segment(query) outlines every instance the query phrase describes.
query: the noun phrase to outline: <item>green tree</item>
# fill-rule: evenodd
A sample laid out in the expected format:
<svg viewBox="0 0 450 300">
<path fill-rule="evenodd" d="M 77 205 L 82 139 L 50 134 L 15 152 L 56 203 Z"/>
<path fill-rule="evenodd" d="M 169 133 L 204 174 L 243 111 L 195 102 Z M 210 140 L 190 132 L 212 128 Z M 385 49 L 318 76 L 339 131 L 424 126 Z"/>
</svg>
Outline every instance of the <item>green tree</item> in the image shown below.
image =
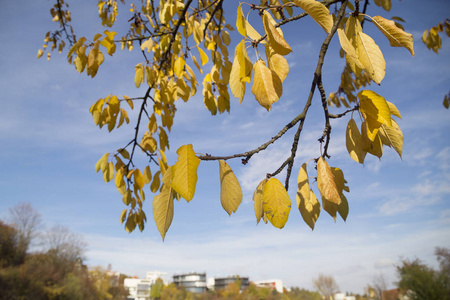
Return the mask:
<svg viewBox="0 0 450 300">
<path fill-rule="evenodd" d="M 385 75 L 386 63 L 381 50 L 372 38 L 363 31 L 363 24 L 381 30 L 393 47 L 402 47 L 414 55 L 412 35 L 404 31 L 398 21 L 388 20 L 381 16 L 371 16 L 368 11 L 368 0 L 291 0 L 256 1 L 252 3 L 218 0 L 201 0 L 135 1 L 120 20 L 118 16 L 121 5 L 117 0 L 99 0 L 97 7 L 101 24 L 106 28 L 103 32 L 92 32 L 86 37 L 76 36 L 67 0 L 54 0 L 55 4 L 50 11 L 53 20 L 60 28 L 45 35 L 44 48 L 38 51 L 38 58 L 46 53 L 49 60 L 51 50 L 63 51 L 68 43 L 67 60 L 77 71 L 93 78 L 104 63 L 112 61 L 117 48 L 136 52 L 139 62 L 134 66 L 135 74 L 131 79 L 138 89 L 133 96 L 107 95 L 94 102 L 90 109 L 95 125 L 110 131 L 130 123 L 134 130 L 128 143 L 117 146 L 118 150 L 103 154 L 95 166 L 97 172 L 101 171 L 106 182 L 113 181 L 126 206 L 121 213 L 121 221 L 129 233 L 137 227 L 142 231 L 148 218 L 142 207 L 148 187 L 153 194 L 153 217 L 163 240 L 171 224 L 174 213 L 174 199 L 192 200 L 195 194 L 198 165 L 211 160 L 219 163 L 220 197 L 223 208 L 230 215 L 236 211 L 243 199 L 239 181 L 226 161 L 240 158 L 244 166 L 256 155 L 278 141 L 290 130 L 294 131 L 290 153 L 276 170 L 261 170 L 261 181 L 254 193 L 256 222 L 263 220 L 278 228 L 283 228 L 289 216 L 292 203 L 287 192 L 309 108 L 314 104 L 322 107 L 324 118 L 323 134 L 319 134 L 316 154 L 304 163 L 299 171 L 296 204 L 305 222 L 313 229 L 322 208 L 336 220 L 338 214 L 345 220 L 350 209 L 344 192 L 349 192 L 343 172 L 338 168 L 329 165 L 333 150 L 329 148 L 332 126 L 337 119 L 347 119 L 346 145 L 350 158 L 362 164 L 368 154 L 379 157 L 383 156 L 383 146 L 391 147 L 402 157 L 403 134 L 397 122 L 401 115 L 394 104 L 367 88 L 371 83 L 380 84 Z M 175 120 L 176 108 L 180 101 L 188 102 L 200 89 L 206 109 L 213 115 L 230 112 L 230 103 L 232 96 L 242 102 L 247 94 L 270 112 L 275 102 L 283 102 L 283 85 L 289 74 L 289 64 L 286 58 L 292 50 L 288 42 L 295 37 L 283 36 L 283 29 L 289 26 L 301 26 L 303 18 L 312 18 L 323 31 L 323 41 L 318 54 L 317 66 L 312 77 L 310 92 L 300 100 L 298 114 L 263 143 L 245 152 L 225 155 L 199 154 L 190 143 L 177 149 L 178 160 L 173 164 L 166 160 L 166 153 L 170 147 L 169 134 Z M 339 87 L 327 96 L 322 77 L 325 57 L 332 38 L 339 39 L 345 66 Z M 236 17 L 235 24 L 226 23 L 225 10 L 232 10 Z M 391 7 L 391 0 L 376 0 L 375 4 L 388 11 Z M 248 47 L 255 51 L 256 59 L 251 60 L 248 54 Z M 284 169 L 286 173 L 284 184 L 277 178 Z M 129 110 L 136 110 L 136 118 L 130 121 Z M 315 92 L 320 95 L 318 103 L 312 103 Z M 330 113 L 331 105 L 340 110 L 338 114 Z M 250 22 L 249 14 L 259 20 Z M 145 159 L 145 163 L 140 163 L 141 154 Z M 317 179 L 310 183 L 310 177 Z"/>
<path fill-rule="evenodd" d="M 450 264 L 450 259 L 449 250 L 444 248 L 436 248 L 436 255 L 440 264 L 440 270 L 435 270 L 425 264 L 417 258 L 412 260 L 406 259 L 402 260 L 397 267 L 397 271 L 399 279 L 398 287 L 406 293 L 410 299 L 419 300 L 450 299 L 450 273 L 448 267 Z"/>
<path fill-rule="evenodd" d="M 163 279 L 158 278 L 154 284 L 152 286 L 150 292 L 150 297 L 153 299 L 161 299 L 162 293 L 163 287 L 164 289 L 164 284 L 162 280 Z"/>
</svg>

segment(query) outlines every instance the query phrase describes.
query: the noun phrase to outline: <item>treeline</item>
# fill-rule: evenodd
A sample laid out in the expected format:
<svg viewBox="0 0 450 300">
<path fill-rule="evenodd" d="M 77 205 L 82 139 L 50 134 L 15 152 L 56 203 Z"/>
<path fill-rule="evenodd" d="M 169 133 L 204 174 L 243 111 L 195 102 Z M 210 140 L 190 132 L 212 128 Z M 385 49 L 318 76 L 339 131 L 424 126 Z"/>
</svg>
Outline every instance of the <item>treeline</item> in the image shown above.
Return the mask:
<svg viewBox="0 0 450 300">
<path fill-rule="evenodd" d="M 321 295 L 317 292 L 309 291 L 304 289 L 294 288 L 290 289 L 289 291 L 285 290 L 281 293 L 269 288 L 263 287 L 258 287 L 252 283 L 247 287 L 241 291 L 241 285 L 239 281 L 228 284 L 225 288 L 214 291 L 209 291 L 199 294 L 190 292 L 182 287 L 178 287 L 173 283 L 166 286 L 163 285 L 162 281 L 159 281 L 153 285 L 150 293 L 151 299 L 168 300 L 183 300 L 187 299 L 192 300 L 224 300 L 228 299 L 249 300 L 322 300 Z"/>
<path fill-rule="evenodd" d="M 22 204 L 10 209 L 11 218 L 8 223 L 0 220 L 0 299 L 11 300 L 19 299 L 24 300 L 63 300 L 117 299 L 126 299 L 127 292 L 123 287 L 123 278 L 112 276 L 105 268 L 97 267 L 90 270 L 83 263 L 83 256 L 85 245 L 80 236 L 69 232 L 66 228 L 59 226 L 54 227 L 46 231 L 42 231 L 42 222 L 39 214 L 28 204 Z M 29 249 L 33 244 L 33 251 Z"/>
</svg>

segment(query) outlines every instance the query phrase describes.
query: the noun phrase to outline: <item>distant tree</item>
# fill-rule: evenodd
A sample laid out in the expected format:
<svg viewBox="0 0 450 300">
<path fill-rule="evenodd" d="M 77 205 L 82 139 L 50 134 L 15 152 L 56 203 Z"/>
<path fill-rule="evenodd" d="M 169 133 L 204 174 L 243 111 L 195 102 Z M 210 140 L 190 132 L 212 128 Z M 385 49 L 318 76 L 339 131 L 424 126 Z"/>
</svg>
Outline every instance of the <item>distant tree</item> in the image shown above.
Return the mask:
<svg viewBox="0 0 450 300">
<path fill-rule="evenodd" d="M 399 289 L 405 291 L 410 299 L 417 300 L 446 300 L 450 299 L 450 275 L 448 271 L 448 267 L 450 263 L 450 257 L 448 249 L 442 248 L 436 248 L 436 255 L 440 263 L 440 270 L 435 270 L 425 264 L 417 258 L 411 260 L 407 259 L 401 260 L 400 265 L 397 266 L 397 273 L 400 279 L 398 283 L 397 282 Z"/>
<path fill-rule="evenodd" d="M 336 282 L 332 276 L 328 276 L 323 274 L 319 274 L 319 276 L 315 279 L 313 281 L 314 286 L 323 297 L 328 300 L 329 299 L 333 299 L 333 295 L 337 292 L 338 292 L 339 288 Z"/>
<path fill-rule="evenodd" d="M 39 231 L 43 225 L 41 215 L 34 209 L 30 203 L 23 203 L 15 206 L 9 209 L 10 217 L 10 221 L 17 231 L 18 247 L 19 253 L 24 256 L 30 245 L 33 239 L 37 237 Z"/>
<path fill-rule="evenodd" d="M 4 223 L 0 219 L 0 268 L 7 267 L 7 266 L 20 264 L 23 260 L 22 254 L 18 256 L 19 250 L 18 237 L 17 239 L 18 234 L 17 230 L 13 227 Z"/>
<path fill-rule="evenodd" d="M 322 297 L 318 292 L 306 290 L 307 289 L 301 289 L 297 287 L 292 287 L 288 294 L 289 299 L 294 300 L 322 300 Z"/>
<path fill-rule="evenodd" d="M 369 298 L 375 300 L 380 300 L 382 299 L 383 291 L 387 290 L 387 285 L 384 276 L 381 274 L 374 276 L 372 284 L 368 285 L 366 288 L 367 293 Z"/>
<path fill-rule="evenodd" d="M 152 286 L 150 291 L 150 295 L 151 299 L 161 299 L 162 293 L 163 287 L 164 289 L 164 284 L 162 279 L 158 278 L 154 284 Z"/>
</svg>

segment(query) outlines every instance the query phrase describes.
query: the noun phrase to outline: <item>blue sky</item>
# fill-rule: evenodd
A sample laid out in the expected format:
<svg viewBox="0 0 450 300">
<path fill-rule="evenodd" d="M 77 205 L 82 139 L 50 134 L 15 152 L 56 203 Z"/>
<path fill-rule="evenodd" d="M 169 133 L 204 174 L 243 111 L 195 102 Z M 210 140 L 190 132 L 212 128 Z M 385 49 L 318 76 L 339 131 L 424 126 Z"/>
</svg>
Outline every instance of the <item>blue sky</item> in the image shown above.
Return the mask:
<svg viewBox="0 0 450 300">
<path fill-rule="evenodd" d="M 434 246 L 450 247 L 450 144 L 449 140 L 450 114 L 442 105 L 443 96 L 450 91 L 450 40 L 445 36 L 439 56 L 431 52 L 420 42 L 422 32 L 448 17 L 449 1 L 394 1 L 391 12 L 380 11 L 372 4 L 369 15 L 402 16 L 407 22 L 404 28 L 415 37 L 415 58 L 406 49 L 390 47 L 388 41 L 367 22 L 364 29 L 382 49 L 387 65 L 386 76 L 381 85 L 370 88 L 398 106 L 404 119 L 399 122 L 405 137 L 403 160 L 392 149 L 386 148 L 381 161 L 369 156 L 364 166 L 351 161 L 345 147 L 345 128 L 349 118 L 334 121 L 329 163 L 342 169 L 352 191 L 348 195 L 350 214 L 346 223 L 338 219 L 337 223 L 323 211 L 312 232 L 294 208 L 284 229 L 278 230 L 269 225 L 256 225 L 251 198 L 254 188 L 267 172 L 273 172 L 289 153 L 293 133 L 289 133 L 265 152 L 252 158 L 248 166 L 242 166 L 238 160 L 229 162 L 242 185 L 244 200 L 237 213 L 229 217 L 220 206 L 218 162 L 201 162 L 196 195 L 188 205 L 184 200 L 176 203 L 174 220 L 163 244 L 151 218 L 144 232 L 126 233 L 118 219 L 124 206 L 113 184 L 105 184 L 100 175 L 95 173 L 94 164 L 104 154 L 126 145 L 134 128 L 126 127 L 109 134 L 94 125 L 88 109 L 94 101 L 109 94 L 140 96 L 144 92 L 133 85 L 134 67 L 142 58 L 133 53 L 119 51 L 111 60 L 108 56 L 95 79 L 77 73 L 65 60 L 65 55 L 53 54 L 50 62 L 35 57 L 46 32 L 54 28 L 49 15 L 52 1 L 24 1 L 20 7 L 9 1 L 0 1 L 0 86 L 1 94 L 0 126 L 1 156 L 0 189 L 0 218 L 6 219 L 9 208 L 21 202 L 30 202 L 42 215 L 47 227 L 57 224 L 69 227 L 71 231 L 82 234 L 88 245 L 86 256 L 88 265 L 112 265 L 114 269 L 127 274 L 143 276 L 146 271 L 157 270 L 171 274 L 192 271 L 207 272 L 207 276 L 227 276 L 236 273 L 254 280 L 280 278 L 286 286 L 297 286 L 312 289 L 312 279 L 320 273 L 334 276 L 342 291 L 362 292 L 376 275 L 383 274 L 391 287 L 396 278 L 394 265 L 402 257 L 418 257 L 435 267 Z M 291 71 L 285 82 L 283 96 L 269 113 L 258 105 L 249 90 L 242 104 L 232 98 L 231 113 L 212 117 L 204 107 L 200 92 L 186 104 L 180 102 L 170 137 L 169 163 L 174 163 L 176 148 L 190 142 L 197 152 L 218 155 L 241 152 L 258 147 L 276 133 L 298 113 L 307 96 L 321 43 L 325 37 L 322 29 L 305 18 L 299 23 L 282 29 L 294 52 L 287 56 Z M 321 154 L 317 139 L 321 135 L 324 122 L 319 101 L 316 96 L 302 135 L 291 183 L 293 187 L 300 164 Z M 71 4 L 75 30 L 82 36 L 102 31 L 94 3 Z M 324 64 L 324 86 L 328 94 L 337 88 L 344 62 L 338 55 L 339 43 L 335 36 Z M 226 18 L 234 24 L 235 6 L 230 0 Z M 144 206 L 151 217 L 151 195 Z M 232 33 L 233 45 L 240 39 L 237 33 Z M 291 200 L 295 202 L 295 191 L 290 189 Z M 123 13 L 128 9 L 120 4 Z"/>
</svg>

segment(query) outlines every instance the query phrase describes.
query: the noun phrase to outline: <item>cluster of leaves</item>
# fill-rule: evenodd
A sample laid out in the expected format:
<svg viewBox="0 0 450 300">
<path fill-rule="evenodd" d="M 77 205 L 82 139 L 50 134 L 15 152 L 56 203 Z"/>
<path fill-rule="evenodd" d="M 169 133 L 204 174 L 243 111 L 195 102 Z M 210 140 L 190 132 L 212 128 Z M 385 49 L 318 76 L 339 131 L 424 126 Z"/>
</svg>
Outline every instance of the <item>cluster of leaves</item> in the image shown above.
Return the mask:
<svg viewBox="0 0 450 300">
<path fill-rule="evenodd" d="M 362 22 L 367 18 L 387 37 L 393 47 L 404 47 L 414 55 L 412 35 L 407 33 L 395 22 L 379 16 L 371 17 L 365 14 L 367 0 L 361 13 L 358 0 L 353 4 L 348 1 L 282 0 L 262 1 L 258 4 L 240 3 L 237 9 L 235 26 L 243 39 L 236 45 L 232 60 L 229 54 L 232 26 L 224 21 L 224 0 L 185 1 L 179 0 L 160 1 L 159 5 L 151 1 L 141 1 L 140 8 L 131 3 L 128 32 L 119 39 L 115 39 L 117 32 L 108 30 L 95 34 L 91 40 L 82 36 L 77 41 L 75 35 L 67 59 L 78 71 L 94 78 L 105 59 L 103 52 L 114 55 L 117 46 L 130 51 L 136 49 L 142 56 L 142 61 L 135 66 L 134 82 L 137 89 L 145 85 L 145 96 L 139 97 L 109 95 L 97 101 L 89 108 L 95 124 L 101 128 L 105 126 L 111 131 L 130 122 L 127 109 L 138 109 L 134 136 L 130 142 L 113 153 L 105 153 L 96 164 L 96 171 L 102 171 L 105 182 L 114 181 L 126 207 L 119 218 L 129 233 L 137 227 L 142 231 L 147 218 L 143 208 L 146 185 L 154 193 L 158 193 L 153 199 L 153 217 L 163 240 L 172 222 L 174 214 L 174 199 L 184 198 L 188 203 L 194 197 L 197 180 L 197 169 L 201 161 L 217 160 L 219 164 L 220 198 L 224 210 L 230 215 L 237 210 L 242 200 L 242 191 L 238 180 L 226 160 L 240 157 L 245 165 L 256 154 L 275 142 L 291 128 L 297 127 L 290 155 L 277 170 L 269 174 L 258 184 L 253 197 L 257 221 L 270 221 L 276 228 L 283 228 L 290 213 L 291 201 L 287 192 L 302 129 L 316 88 L 320 94 L 325 120 L 323 135 L 319 137 L 320 149 L 319 156 L 310 160 L 317 171 L 315 175 L 307 171 L 307 163 L 302 164 L 298 177 L 297 206 L 306 223 L 313 229 L 320 212 L 320 205 L 309 181 L 316 180 L 322 201 L 322 208 L 336 220 L 337 212 L 345 221 L 349 210 L 348 202 L 343 192 L 350 192 L 341 169 L 328 166 L 328 148 L 331 131 L 331 119 L 341 118 L 351 113 L 346 135 L 346 145 L 351 158 L 362 164 L 367 153 L 381 158 L 383 145 L 391 147 L 402 156 L 403 135 L 397 123 L 391 116 L 402 118 L 396 106 L 371 90 L 359 90 L 372 81 L 379 85 L 385 76 L 385 61 L 381 51 L 372 38 L 363 32 Z M 170 148 L 168 135 L 173 124 L 178 100 L 189 101 L 197 92 L 199 76 L 203 75 L 202 94 L 205 106 L 213 115 L 230 111 L 230 93 L 242 102 L 245 96 L 247 84 L 251 84 L 251 91 L 257 102 L 268 111 L 283 95 L 283 83 L 289 74 L 289 66 L 285 56 L 293 51 L 280 28 L 309 16 L 324 30 L 325 34 L 310 92 L 301 112 L 272 138 L 262 145 L 246 152 L 227 156 L 215 156 L 196 153 L 191 145 L 183 145 L 177 150 L 178 161 L 170 166 L 164 153 Z M 322 67 L 328 46 L 337 31 L 346 64 L 339 89 L 327 98 L 322 83 Z M 114 27 L 118 11 L 117 0 L 98 2 L 99 16 L 104 27 Z M 259 14 L 264 32 L 260 33 L 250 24 L 248 16 L 251 12 Z M 148 164 L 142 167 L 135 165 L 137 149 L 148 158 Z M 64 18 L 62 10 L 55 10 L 58 22 L 66 29 L 71 18 Z M 349 109 L 337 115 L 329 113 L 328 108 L 333 105 Z M 388 11 L 392 5 L 390 0 L 374 1 Z M 255 50 L 257 60 L 251 61 L 247 52 L 249 46 Z M 284 185 L 276 176 L 285 168 L 287 173 Z M 336 3 L 336 11 L 332 14 L 328 8 Z M 59 6 L 65 2 L 57 0 Z"/>
<path fill-rule="evenodd" d="M 445 30 L 448 37 L 450 37 L 450 19 L 446 19 L 437 25 L 429 29 L 424 31 L 422 37 L 422 42 L 426 45 L 429 50 L 433 50 L 438 55 L 439 50 L 442 46 L 442 40 L 439 34 Z M 450 99 L 450 91 L 449 94 L 445 95 L 444 99 L 443 104 L 446 109 L 449 109 L 450 105 L 449 103 Z"/>
</svg>

